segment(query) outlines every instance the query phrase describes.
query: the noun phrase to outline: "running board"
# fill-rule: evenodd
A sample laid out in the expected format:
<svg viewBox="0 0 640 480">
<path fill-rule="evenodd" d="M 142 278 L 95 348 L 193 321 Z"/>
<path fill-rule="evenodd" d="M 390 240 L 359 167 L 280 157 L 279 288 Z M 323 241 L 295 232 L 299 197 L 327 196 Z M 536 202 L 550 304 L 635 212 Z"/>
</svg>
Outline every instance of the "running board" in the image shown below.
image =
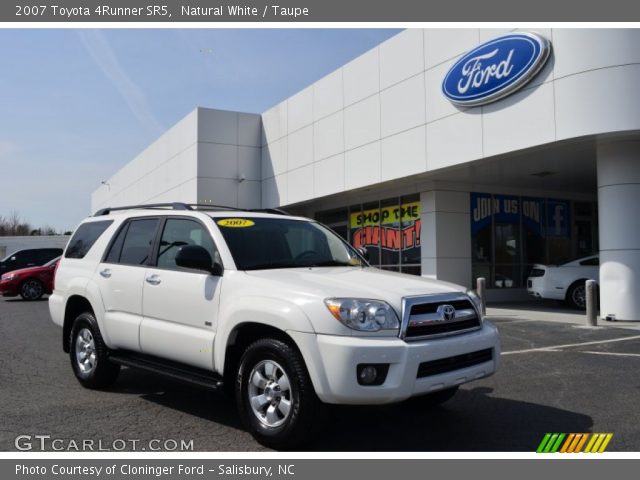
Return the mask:
<svg viewBox="0 0 640 480">
<path fill-rule="evenodd" d="M 109 353 L 109 359 L 112 363 L 143 370 L 196 386 L 210 390 L 216 390 L 221 388 L 223 384 L 221 375 L 199 368 L 155 357 L 129 352 L 115 351 Z"/>
</svg>

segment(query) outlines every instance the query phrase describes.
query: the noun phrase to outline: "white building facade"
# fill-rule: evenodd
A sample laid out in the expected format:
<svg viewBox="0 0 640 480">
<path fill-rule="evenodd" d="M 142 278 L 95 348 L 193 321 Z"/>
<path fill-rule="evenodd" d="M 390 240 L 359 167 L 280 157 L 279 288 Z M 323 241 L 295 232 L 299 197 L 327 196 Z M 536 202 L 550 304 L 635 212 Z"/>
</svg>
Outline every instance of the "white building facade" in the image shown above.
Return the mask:
<svg viewBox="0 0 640 480">
<path fill-rule="evenodd" d="M 549 42 L 551 53 L 539 72 L 517 90 L 484 106 L 457 106 L 443 94 L 442 83 L 448 72 L 471 51 L 510 31 L 481 29 L 407 29 L 260 115 L 197 108 L 93 193 L 92 210 L 108 206 L 164 202 L 208 203 L 243 208 L 279 207 L 326 222 L 353 244 L 367 247 L 376 266 L 446 280 L 469 286 L 480 276 L 487 278 L 492 298 L 523 298 L 528 273 L 534 263 L 553 263 L 599 251 L 600 257 L 601 314 L 621 320 L 640 320 L 640 161 L 640 29 L 541 29 L 532 31 Z M 500 77 L 499 68 L 489 74 Z"/>
</svg>

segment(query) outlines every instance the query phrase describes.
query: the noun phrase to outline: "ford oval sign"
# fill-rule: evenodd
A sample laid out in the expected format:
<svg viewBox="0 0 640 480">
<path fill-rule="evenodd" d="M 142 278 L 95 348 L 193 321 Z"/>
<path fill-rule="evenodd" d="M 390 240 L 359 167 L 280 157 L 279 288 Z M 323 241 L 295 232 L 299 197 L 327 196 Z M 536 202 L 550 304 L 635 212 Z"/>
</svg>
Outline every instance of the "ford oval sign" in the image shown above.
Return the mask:
<svg viewBox="0 0 640 480">
<path fill-rule="evenodd" d="M 494 39 L 479 46 L 466 54 L 452 66 L 443 80 L 442 89 L 445 96 L 453 103 L 460 106 L 478 106 L 498 100 L 520 89 L 538 73 L 548 59 L 550 51 L 550 44 L 548 40 L 534 33 L 514 33 Z"/>
</svg>

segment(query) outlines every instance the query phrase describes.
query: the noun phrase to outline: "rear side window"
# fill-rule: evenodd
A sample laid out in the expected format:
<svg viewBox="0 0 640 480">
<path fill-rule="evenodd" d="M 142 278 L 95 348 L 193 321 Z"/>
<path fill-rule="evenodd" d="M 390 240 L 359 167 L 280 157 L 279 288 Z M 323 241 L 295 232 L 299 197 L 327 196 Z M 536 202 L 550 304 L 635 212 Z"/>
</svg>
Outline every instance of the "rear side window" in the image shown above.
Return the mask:
<svg viewBox="0 0 640 480">
<path fill-rule="evenodd" d="M 132 220 L 128 227 L 123 241 L 118 263 L 130 265 L 145 265 L 149 260 L 151 253 L 151 249 L 159 220 L 156 218 L 148 219 Z"/>
<path fill-rule="evenodd" d="M 84 257 L 102 234 L 113 222 L 112 220 L 106 220 L 104 221 L 88 222 L 81 225 L 78 228 L 71 239 L 65 253 L 65 258 L 74 258 L 79 259 Z"/>
</svg>

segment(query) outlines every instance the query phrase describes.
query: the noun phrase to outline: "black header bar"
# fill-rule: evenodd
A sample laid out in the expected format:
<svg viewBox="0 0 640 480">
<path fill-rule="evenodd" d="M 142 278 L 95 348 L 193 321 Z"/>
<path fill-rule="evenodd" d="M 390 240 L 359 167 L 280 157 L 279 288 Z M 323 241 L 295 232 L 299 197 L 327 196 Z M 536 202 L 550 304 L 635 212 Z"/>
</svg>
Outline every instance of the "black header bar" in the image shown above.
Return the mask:
<svg viewBox="0 0 640 480">
<path fill-rule="evenodd" d="M 222 22 L 291 22 L 295 23 L 318 22 L 636 22 L 640 21 L 640 3 L 627 0 L 609 0 L 605 1 L 585 0 L 578 1 L 538 0 L 521 1 L 505 0 L 457 0 L 453 1 L 413 0 L 265 0 L 241 0 L 236 2 L 225 0 L 12 0 L 0 3 L 0 22 Z"/>
</svg>

